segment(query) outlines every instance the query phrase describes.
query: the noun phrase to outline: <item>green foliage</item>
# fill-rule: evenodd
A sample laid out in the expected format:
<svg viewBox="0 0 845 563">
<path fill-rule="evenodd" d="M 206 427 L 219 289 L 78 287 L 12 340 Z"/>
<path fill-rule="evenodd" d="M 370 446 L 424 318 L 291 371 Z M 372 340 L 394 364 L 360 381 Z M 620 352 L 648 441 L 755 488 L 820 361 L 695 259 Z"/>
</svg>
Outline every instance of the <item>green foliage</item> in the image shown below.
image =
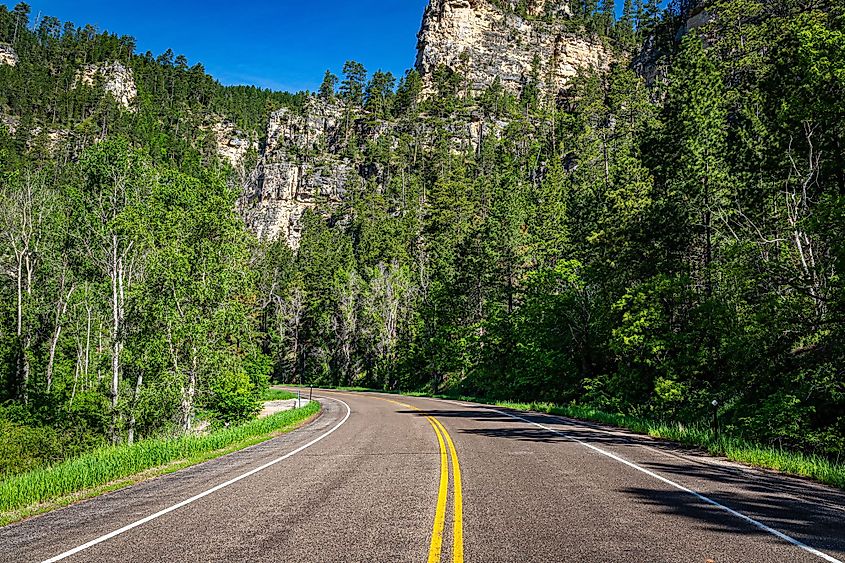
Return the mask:
<svg viewBox="0 0 845 563">
<path fill-rule="evenodd" d="M 235 213 L 242 179 L 218 162 L 209 126 L 225 117 L 251 139 L 260 141 L 268 113 L 283 106 L 302 111 L 307 97 L 248 88 L 224 88 L 176 53 L 136 55 L 133 40 L 45 19 L 38 28 L 13 36 L 26 11 L 0 11 L 0 41 L 14 41 L 22 63 L 0 70 L 0 109 L 21 119 L 14 135 L 0 128 L 3 271 L 0 344 L 2 394 L 28 414 L 4 422 L 15 441 L 9 472 L 63 457 L 61 409 L 75 414 L 94 439 L 79 438 L 79 445 L 189 431 L 198 416 L 219 425 L 252 417 L 269 381 L 463 392 L 500 399 L 554 402 L 640 424 L 654 420 L 659 434 L 816 475 L 827 474 L 819 457 L 839 455 L 845 434 L 845 288 L 843 284 L 845 220 L 843 11 L 782 1 L 716 0 L 707 4 L 712 22 L 686 33 L 687 18 L 702 6 L 695 2 L 625 1 L 618 21 L 611 1 L 573 1 L 574 17 L 561 23 L 553 13 L 530 14 L 528 2 L 499 2 L 499 8 L 569 32 L 598 35 L 621 55 L 606 73 L 585 69 L 555 96 L 543 92 L 548 79 L 537 58 L 519 92 L 507 91 L 499 78 L 479 94 L 468 80 L 467 54 L 424 79 L 413 69 L 399 81 L 349 60 L 340 82 L 328 71 L 317 96 L 342 109 L 342 134 L 295 156 L 328 176 L 343 162 L 343 198 L 321 193 L 303 218 L 299 249 L 252 239 Z M 95 86 L 66 89 L 82 64 L 118 60 L 133 70 L 139 88 L 138 106 L 129 112 Z M 705 430 L 712 400 L 718 399 L 726 437 L 715 446 Z M 32 234 L 14 219 L 25 215 L 39 220 Z M 40 251 L 15 252 L 25 238 Z M 653 70 L 648 83 L 630 68 Z M 791 458 L 780 450 L 802 450 L 806 457 Z"/>
<path fill-rule="evenodd" d="M 365 97 L 365 87 L 367 76 L 367 72 L 365 68 L 362 64 L 355 61 L 347 61 L 344 65 L 343 70 L 344 78 L 340 85 L 340 92 L 341 98 L 349 104 L 356 106 L 363 105 Z"/>
<path fill-rule="evenodd" d="M 181 437 L 146 440 L 135 445 L 113 446 L 101 448 L 52 466 L 31 471 L 0 481 L 0 514 L 30 507 L 35 504 L 48 502 L 132 476 L 151 468 L 160 467 L 170 463 L 206 459 L 214 452 L 250 445 L 269 438 L 276 432 L 287 430 L 319 411 L 319 403 L 312 402 L 302 408 L 283 412 L 238 426 L 234 426 L 204 435 L 190 435 Z"/>
<path fill-rule="evenodd" d="M 394 76 L 389 72 L 385 73 L 381 71 L 377 71 L 373 75 L 366 87 L 364 94 L 364 107 L 374 115 L 381 118 L 387 118 L 391 115 L 394 102 L 394 91 L 396 84 Z"/>
<path fill-rule="evenodd" d="M 335 94 L 339 80 L 337 76 L 327 70 L 318 92 L 319 97 L 325 100 L 331 101 L 335 99 Z"/>
<path fill-rule="evenodd" d="M 307 305 L 284 317 L 300 328 L 287 342 L 285 379 L 409 389 L 449 390 L 496 398 L 555 401 L 698 429 L 707 423 L 712 399 L 717 399 L 730 441 L 716 449 L 790 465 L 776 452 L 786 447 L 821 456 L 835 456 L 842 448 L 843 377 L 841 249 L 842 221 L 841 110 L 841 13 L 817 9 L 800 11 L 790 3 L 729 0 L 711 3 L 715 22 L 687 34 L 677 31 L 698 8 L 693 2 L 674 3 L 664 11 L 658 2 L 624 2 L 622 20 L 615 21 L 611 2 L 581 2 L 574 22 L 634 52 L 645 44 L 666 68 L 665 78 L 650 85 L 621 63 L 606 73 L 582 72 L 553 105 L 538 95 L 544 77 L 534 72 L 517 98 L 497 80 L 475 97 L 459 68 L 436 68 L 430 80 L 435 93 L 416 106 L 407 100 L 417 77 L 409 73 L 396 96 L 393 129 L 367 146 L 356 162 L 379 173 L 363 174 L 361 192 L 328 222 L 308 220 L 296 261 L 302 281 L 288 287 L 287 304 L 298 294 Z M 479 133 L 470 144 L 460 144 L 469 120 Z M 677 438 L 710 444 L 698 431 Z M 755 451 L 745 440 L 764 444 Z"/>
</svg>

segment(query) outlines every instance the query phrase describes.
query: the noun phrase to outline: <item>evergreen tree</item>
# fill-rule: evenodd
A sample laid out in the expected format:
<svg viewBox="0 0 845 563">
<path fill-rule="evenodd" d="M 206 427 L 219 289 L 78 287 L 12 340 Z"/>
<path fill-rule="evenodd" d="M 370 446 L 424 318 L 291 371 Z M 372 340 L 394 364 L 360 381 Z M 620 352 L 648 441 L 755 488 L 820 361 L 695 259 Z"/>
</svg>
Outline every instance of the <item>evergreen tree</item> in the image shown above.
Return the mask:
<svg viewBox="0 0 845 563">
<path fill-rule="evenodd" d="M 628 48 L 634 47 L 637 15 L 633 4 L 633 0 L 624 0 L 623 11 L 620 20 L 616 23 L 615 34 L 619 41 Z"/>
<path fill-rule="evenodd" d="M 354 105 L 359 106 L 363 105 L 365 87 L 367 76 L 367 72 L 363 65 L 355 61 L 347 61 L 344 65 L 343 70 L 344 78 L 340 85 L 340 94 L 342 99 L 348 103 Z"/>
<path fill-rule="evenodd" d="M 396 82 L 394 76 L 389 72 L 385 73 L 379 70 L 375 72 L 366 87 L 364 94 L 365 98 L 364 107 L 378 117 L 386 118 L 390 116 L 392 109 L 395 95 L 394 90 Z"/>
<path fill-rule="evenodd" d="M 339 79 L 330 70 L 326 70 L 323 80 L 318 91 L 318 96 L 323 99 L 330 101 L 334 99 Z"/>
<path fill-rule="evenodd" d="M 396 93 L 394 105 L 397 115 L 405 115 L 414 113 L 417 109 L 422 89 L 422 81 L 418 71 L 415 69 L 410 69 L 405 74 L 399 83 Z"/>
<path fill-rule="evenodd" d="M 614 24 L 616 20 L 615 5 L 616 4 L 615 0 L 601 0 L 601 1 L 597 16 L 599 24 L 599 29 L 600 33 L 606 36 L 611 36 L 614 28 Z"/>
</svg>

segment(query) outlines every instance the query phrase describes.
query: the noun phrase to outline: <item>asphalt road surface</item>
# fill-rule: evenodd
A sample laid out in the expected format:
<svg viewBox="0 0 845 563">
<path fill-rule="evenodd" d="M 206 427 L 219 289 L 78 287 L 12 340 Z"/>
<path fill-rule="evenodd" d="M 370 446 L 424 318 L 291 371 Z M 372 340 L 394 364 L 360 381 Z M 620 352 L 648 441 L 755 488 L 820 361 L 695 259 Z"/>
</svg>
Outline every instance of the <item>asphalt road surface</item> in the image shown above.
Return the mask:
<svg viewBox="0 0 845 563">
<path fill-rule="evenodd" d="M 627 433 L 548 416 L 516 413 L 478 405 L 429 399 L 320 391 L 323 413 L 312 423 L 292 433 L 233 454 L 0 529 L 0 561 L 149 562 L 411 561 L 416 562 L 794 562 L 845 561 L 845 493 L 803 481 L 749 469 Z"/>
</svg>

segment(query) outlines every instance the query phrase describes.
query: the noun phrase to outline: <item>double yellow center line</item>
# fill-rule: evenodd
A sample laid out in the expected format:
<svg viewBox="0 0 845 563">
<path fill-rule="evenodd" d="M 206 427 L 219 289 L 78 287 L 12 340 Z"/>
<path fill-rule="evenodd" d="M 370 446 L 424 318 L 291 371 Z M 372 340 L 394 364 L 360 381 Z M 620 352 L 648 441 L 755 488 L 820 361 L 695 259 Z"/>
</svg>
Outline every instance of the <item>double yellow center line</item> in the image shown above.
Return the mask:
<svg viewBox="0 0 845 563">
<path fill-rule="evenodd" d="M 452 563 L 463 563 L 464 559 L 463 538 L 463 510 L 462 483 L 460 466 L 454 442 L 446 429 L 441 422 L 432 416 L 424 415 L 431 425 L 437 437 L 440 453 L 440 479 L 437 504 L 428 558 L 428 563 L 440 563 L 443 550 L 443 540 L 446 521 L 446 517 L 449 483 L 449 456 L 451 460 L 452 475 L 454 479 L 453 502 Z M 422 409 L 407 404 L 385 399 L 397 405 L 417 411 Z"/>
<path fill-rule="evenodd" d="M 438 441 L 440 457 L 440 478 L 435 516 L 427 563 L 441 563 L 443 552 L 444 535 L 448 500 L 450 459 L 454 482 L 453 493 L 453 519 L 451 559 L 452 563 L 464 563 L 463 526 L 463 496 L 461 471 L 455 445 L 450 435 L 441 422 L 431 415 L 424 414 L 434 431 Z M 408 404 L 382 397 L 369 395 L 367 396 L 389 402 L 404 408 L 424 413 L 421 409 Z"/>
<path fill-rule="evenodd" d="M 428 563 L 441 562 L 442 540 L 445 524 L 445 516 L 448 485 L 448 466 L 444 444 L 444 437 L 450 451 L 454 484 L 453 542 L 452 559 L 453 563 L 463 563 L 464 558 L 463 549 L 463 507 L 461 472 L 455 446 L 445 427 L 435 418 L 426 416 L 437 434 L 440 447 L 441 463 L 440 487 L 434 527 L 429 554 Z"/>
</svg>

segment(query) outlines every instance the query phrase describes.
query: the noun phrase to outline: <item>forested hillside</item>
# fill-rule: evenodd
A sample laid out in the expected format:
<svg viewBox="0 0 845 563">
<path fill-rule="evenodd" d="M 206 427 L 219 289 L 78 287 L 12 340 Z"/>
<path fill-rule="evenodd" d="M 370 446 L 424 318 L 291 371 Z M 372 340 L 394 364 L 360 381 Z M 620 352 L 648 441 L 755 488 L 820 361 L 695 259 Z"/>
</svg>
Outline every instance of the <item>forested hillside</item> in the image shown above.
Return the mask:
<svg viewBox="0 0 845 563">
<path fill-rule="evenodd" d="M 0 140 L 2 271 L 0 428 L 13 472 L 99 444 L 191 430 L 197 417 L 218 424 L 252 417 L 267 381 L 363 386 L 588 405 L 607 411 L 693 424 L 709 420 L 715 399 L 727 432 L 755 441 L 838 457 L 845 446 L 845 244 L 845 105 L 845 10 L 839 1 L 721 0 L 669 4 L 626 0 L 618 19 L 612 1 L 572 2 L 570 14 L 536 11 L 534 2 L 495 2 L 495 9 L 589 38 L 608 52 L 607 68 L 584 68 L 558 92 L 538 69 L 515 91 L 496 77 L 480 91 L 456 68 L 440 66 L 431 77 L 411 69 L 402 79 L 349 62 L 340 78 L 328 71 L 320 93 L 296 95 L 222 86 L 182 57 L 135 53 L 134 40 L 44 18 L 31 27 L 26 5 L 0 11 L 0 39 L 20 57 L 16 65 L 0 64 Z M 276 141 L 299 170 L 319 169 L 326 185 L 345 177 L 337 198 L 309 197 L 293 249 L 286 238 L 260 239 L 248 231 L 240 213 L 261 190 Z M 132 72 L 138 95 L 124 105 L 102 70 L 86 84 L 79 70 L 116 61 Z M 232 123 L 251 148 L 238 163 L 223 161 L 213 127 Z M 332 115 L 332 135 L 291 142 L 317 115 Z M 306 124 L 268 140 L 267 123 L 281 110 Z"/>
<path fill-rule="evenodd" d="M 297 105 L 303 97 L 246 87 L 223 87 L 196 65 L 169 51 L 157 57 L 135 53 L 134 40 L 44 17 L 33 28 L 28 6 L 19 3 L 12 12 L 0 5 L 0 41 L 16 53 L 16 65 L 0 64 L 0 219 L 3 299 L 0 314 L 0 402 L 0 476 L 78 453 L 105 442 L 117 443 L 153 435 L 188 431 L 198 418 L 221 424 L 254 417 L 268 379 L 269 363 L 258 347 L 256 271 L 252 266 L 257 245 L 234 210 L 241 189 L 219 157 L 213 125 L 228 122 L 246 138 L 260 138 L 270 110 Z M 113 81 L 116 64 L 118 87 L 109 91 L 103 81 Z"/>
</svg>

